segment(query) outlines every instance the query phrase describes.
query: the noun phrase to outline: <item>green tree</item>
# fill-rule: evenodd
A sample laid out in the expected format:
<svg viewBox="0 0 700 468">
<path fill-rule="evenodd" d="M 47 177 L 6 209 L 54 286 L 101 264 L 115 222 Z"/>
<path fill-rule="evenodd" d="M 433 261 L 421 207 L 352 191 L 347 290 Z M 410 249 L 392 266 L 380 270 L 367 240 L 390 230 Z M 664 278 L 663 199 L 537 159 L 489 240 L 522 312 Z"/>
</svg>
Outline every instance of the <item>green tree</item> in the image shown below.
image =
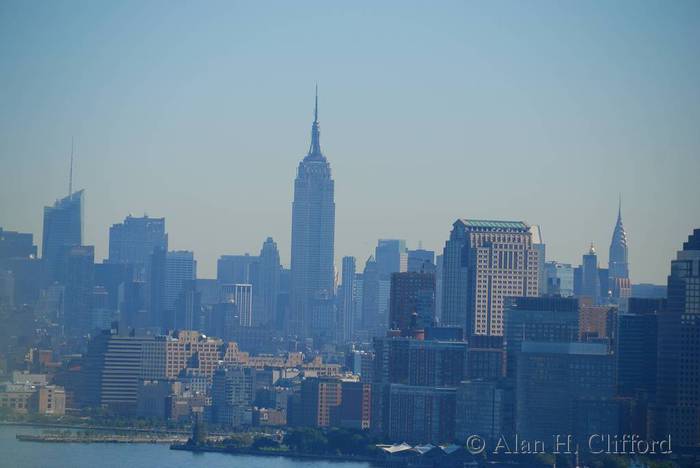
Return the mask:
<svg viewBox="0 0 700 468">
<path fill-rule="evenodd" d="M 254 441 L 251 447 L 254 449 L 259 450 L 274 449 L 278 449 L 280 446 L 276 441 L 269 437 L 257 437 Z"/>
<path fill-rule="evenodd" d="M 253 443 L 253 438 L 251 434 L 247 433 L 233 433 L 223 440 L 223 444 L 227 447 L 232 448 L 246 448 L 250 447 Z"/>
<path fill-rule="evenodd" d="M 284 438 L 284 443 L 293 451 L 301 453 L 318 454 L 323 454 L 327 452 L 328 441 L 322 432 L 317 429 L 311 428 L 301 428 L 297 429 L 290 429 L 286 434 Z"/>
</svg>

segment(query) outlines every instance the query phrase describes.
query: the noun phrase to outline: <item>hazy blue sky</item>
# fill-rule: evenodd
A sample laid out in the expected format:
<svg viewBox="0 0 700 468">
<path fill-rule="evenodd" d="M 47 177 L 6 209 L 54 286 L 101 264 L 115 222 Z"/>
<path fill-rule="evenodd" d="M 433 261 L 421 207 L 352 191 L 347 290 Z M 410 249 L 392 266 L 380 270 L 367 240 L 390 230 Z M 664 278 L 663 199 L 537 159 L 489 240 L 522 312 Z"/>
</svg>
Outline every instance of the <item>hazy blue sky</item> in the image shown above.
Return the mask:
<svg viewBox="0 0 700 468">
<path fill-rule="evenodd" d="M 455 218 L 464 217 L 524 220 L 542 226 L 549 259 L 576 263 L 594 240 L 605 264 L 616 213 L 618 192 L 622 192 L 633 282 L 665 282 L 670 260 L 700 218 L 700 1 L 405 2 L 207 2 L 7 1 L 0 1 L 0 227 L 32 232 L 40 244 L 43 206 L 66 194 L 71 135 L 76 139 L 75 187 L 86 189 L 85 242 L 96 246 L 98 260 L 107 255 L 108 227 L 130 214 L 165 216 L 171 248 L 195 250 L 201 277 L 213 277 L 218 255 L 257 251 L 268 234 L 278 242 L 284 265 L 289 261 L 293 183 L 298 162 L 308 150 L 314 83 L 320 84 L 321 145 L 331 164 L 336 184 L 336 256 L 357 255 L 360 268 L 380 237 L 406 238 L 409 245 L 441 250 Z"/>
</svg>

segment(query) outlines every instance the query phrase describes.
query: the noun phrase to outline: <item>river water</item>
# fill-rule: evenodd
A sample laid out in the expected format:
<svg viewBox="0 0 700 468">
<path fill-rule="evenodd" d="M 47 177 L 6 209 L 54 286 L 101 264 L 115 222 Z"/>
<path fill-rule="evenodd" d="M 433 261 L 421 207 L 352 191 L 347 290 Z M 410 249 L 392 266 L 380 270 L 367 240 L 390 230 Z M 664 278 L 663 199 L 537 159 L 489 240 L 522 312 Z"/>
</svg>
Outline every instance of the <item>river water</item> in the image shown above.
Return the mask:
<svg viewBox="0 0 700 468">
<path fill-rule="evenodd" d="M 62 443 L 21 442 L 16 440 L 16 434 L 39 434 L 43 431 L 37 428 L 16 426 L 0 426 L 0 468 L 47 468 L 52 467 L 91 468 L 172 468 L 177 467 L 200 468 L 299 468 L 303 467 L 318 468 L 371 468 L 367 463 L 294 460 L 281 457 L 265 457 L 211 453 L 195 453 L 170 450 L 167 444 L 116 444 L 102 443 L 84 444 Z"/>
</svg>

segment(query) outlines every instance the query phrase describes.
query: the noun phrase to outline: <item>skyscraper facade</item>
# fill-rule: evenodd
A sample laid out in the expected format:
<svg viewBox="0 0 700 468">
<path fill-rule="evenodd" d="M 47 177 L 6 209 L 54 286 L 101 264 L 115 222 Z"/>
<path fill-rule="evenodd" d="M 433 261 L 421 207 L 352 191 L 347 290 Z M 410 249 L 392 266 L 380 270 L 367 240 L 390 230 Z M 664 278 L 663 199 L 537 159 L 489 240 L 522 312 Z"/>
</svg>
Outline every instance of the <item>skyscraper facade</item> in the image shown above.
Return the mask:
<svg viewBox="0 0 700 468">
<path fill-rule="evenodd" d="M 439 322 L 442 322 L 442 313 L 443 291 L 443 255 L 436 255 L 436 267 L 435 271 L 436 277 L 436 316 Z"/>
<path fill-rule="evenodd" d="M 370 257 L 366 263 L 363 275 L 363 286 L 362 319 L 363 335 L 370 339 L 374 337 L 383 336 L 389 326 L 389 307 L 391 287 L 391 275 L 394 273 L 407 271 L 408 257 L 405 240 L 397 239 L 379 239 L 375 251 L 375 255 Z"/>
<path fill-rule="evenodd" d="M 356 262 L 355 257 L 347 256 L 342 258 L 342 281 L 339 293 L 338 316 L 338 337 L 341 342 L 347 342 L 352 340 L 354 336 L 355 316 L 355 303 L 356 305 L 355 290 Z"/>
<path fill-rule="evenodd" d="M 566 297 L 570 297 L 574 295 L 574 269 L 571 264 L 567 264 L 554 261 L 544 263 L 545 272 L 544 276 L 546 284 L 545 285 L 545 290 L 546 294 Z"/>
<path fill-rule="evenodd" d="M 4 259 L 20 257 L 24 258 L 29 257 L 36 257 L 37 253 L 37 248 L 33 243 L 33 233 L 22 233 L 11 231 L 7 231 L 0 227 L 0 261 Z"/>
<path fill-rule="evenodd" d="M 14 306 L 14 277 L 11 271 L 0 270 L 0 307 L 5 306 L 11 308 Z"/>
<path fill-rule="evenodd" d="M 613 233 L 609 251 L 608 284 L 608 289 L 614 302 L 618 304 L 621 309 L 625 310 L 627 305 L 627 300 L 631 295 L 631 285 L 629 275 L 628 255 L 627 234 L 622 223 L 621 208 L 621 204 L 618 209 L 618 214 L 616 224 Z"/>
<path fill-rule="evenodd" d="M 252 423 L 251 404 L 255 395 L 255 373 L 252 368 L 233 365 L 219 368 L 214 373 L 212 385 L 212 406 L 217 423 L 234 427 Z"/>
<path fill-rule="evenodd" d="M 516 376 L 517 361 L 523 342 L 527 341 L 546 342 L 573 342 L 578 340 L 580 316 L 578 299 L 552 296 L 546 297 L 516 297 L 507 299 L 504 314 L 505 323 L 506 375 L 513 383 Z"/>
<path fill-rule="evenodd" d="M 436 267 L 435 264 L 435 253 L 436 252 L 420 248 L 415 250 L 408 250 L 407 257 L 407 271 L 414 272 L 434 272 Z"/>
<path fill-rule="evenodd" d="M 588 440 L 591 434 L 618 434 L 618 404 L 615 399 L 615 378 L 614 357 L 605 344 L 596 343 L 554 342 L 524 341 L 518 357 L 516 383 L 516 435 L 532 440 L 552 440 L 556 434 L 571 434 L 575 440 Z"/>
<path fill-rule="evenodd" d="M 532 225 L 530 229 L 532 236 L 532 246 L 538 250 L 538 264 L 539 280 L 538 278 L 539 294 L 542 295 L 547 294 L 545 275 L 545 266 L 546 246 L 543 239 L 540 225 Z"/>
<path fill-rule="evenodd" d="M 42 258 L 46 261 L 53 276 L 57 274 L 60 267 L 60 258 L 66 248 L 82 245 L 83 235 L 83 195 L 85 191 L 81 190 L 70 194 L 66 197 L 55 202 L 53 206 L 44 208 L 42 248 Z"/>
<path fill-rule="evenodd" d="M 370 256 L 366 262 L 362 275 L 362 288 L 361 321 L 362 329 L 368 332 L 369 336 L 373 336 L 376 329 L 377 330 L 383 322 L 383 318 L 379 313 L 379 276 L 376 263 L 374 256 Z"/>
<path fill-rule="evenodd" d="M 162 327 L 167 322 L 165 308 L 165 293 L 166 271 L 167 251 L 159 247 L 154 249 L 153 253 L 150 255 L 148 269 L 148 280 L 145 284 L 145 294 L 148 307 L 148 316 L 146 322 L 149 327 Z"/>
<path fill-rule="evenodd" d="M 128 215 L 123 222 L 112 225 L 109 232 L 109 263 L 127 263 L 137 266 L 135 273 L 139 279 L 149 261 L 150 256 L 155 248 L 168 249 L 168 239 L 165 229 L 165 218 L 133 217 Z"/>
<path fill-rule="evenodd" d="M 165 312 L 165 320 L 160 327 L 170 328 L 174 327 L 175 320 L 176 302 L 178 298 L 184 289 L 185 283 L 196 279 L 196 263 L 193 252 L 189 251 L 169 251 L 166 256 L 165 265 L 165 280 L 164 285 L 163 308 Z"/>
<path fill-rule="evenodd" d="M 29 233 L 22 233 L 0 229 L 0 268 L 3 272 L 4 282 L 4 292 L 6 300 L 13 299 L 9 302 L 17 304 L 32 303 L 38 299 L 41 286 L 44 286 L 45 278 L 45 272 L 41 262 L 37 257 L 37 248 L 33 243 L 33 235 Z"/>
<path fill-rule="evenodd" d="M 151 345 L 149 349 L 153 350 L 157 345 L 153 337 L 139 338 L 119 336 L 113 330 L 103 332 L 95 336 L 89 343 L 84 366 L 82 370 L 84 383 L 81 387 L 80 398 L 81 403 L 87 406 L 97 407 L 104 406 L 122 412 L 128 412 L 136 407 L 138 383 L 140 379 L 147 375 L 144 363 L 144 352 L 147 343 Z M 165 343 L 161 342 L 162 351 L 158 354 L 164 357 Z M 156 375 L 163 373 L 156 370 Z"/>
<path fill-rule="evenodd" d="M 360 327 L 361 329 L 362 320 L 364 293 L 364 280 L 362 272 L 356 272 L 354 281 L 353 286 L 353 294 L 355 298 L 354 315 L 354 331 L 356 335 L 358 330 Z"/>
<path fill-rule="evenodd" d="M 90 331 L 91 323 L 91 302 L 94 284 L 94 246 L 74 246 L 69 248 L 62 254 L 63 262 L 61 275 L 65 286 L 65 305 L 64 330 L 68 335 L 77 336 Z"/>
<path fill-rule="evenodd" d="M 449 239 L 446 243 L 443 253 L 443 280 L 442 325 L 463 327 L 467 335 L 503 335 L 503 302 L 505 297 L 528 296 L 537 296 L 539 277 L 539 251 L 533 246 L 530 226 L 523 222 L 511 221 L 493 221 L 461 219 L 455 222 Z"/>
<path fill-rule="evenodd" d="M 653 401 L 656 391 L 657 365 L 658 314 L 666 308 L 665 299 L 633 298 L 630 302 L 628 313 L 618 313 L 614 339 L 617 374 L 617 394 L 621 396 Z"/>
<path fill-rule="evenodd" d="M 180 293 L 176 302 L 176 309 L 174 329 L 179 330 L 198 330 L 202 325 L 201 301 L 202 293 L 196 289 L 197 280 L 188 280 L 184 282 L 182 291 Z"/>
<path fill-rule="evenodd" d="M 379 239 L 375 252 L 375 259 L 377 263 L 378 271 L 381 279 L 389 280 L 392 273 L 407 271 L 408 255 L 405 240 L 395 239 Z"/>
<path fill-rule="evenodd" d="M 470 379 L 462 382 L 457 389 L 456 394 L 455 429 L 458 440 L 464 440 L 472 435 L 477 434 L 491 443 L 496 442 L 499 437 L 508 436 L 512 433 L 514 424 L 514 400 L 512 388 L 497 380 L 489 379 Z"/>
<path fill-rule="evenodd" d="M 335 219 L 334 182 L 331 175 L 331 168 L 320 147 L 320 134 L 318 118 L 318 97 L 317 95 L 311 135 L 311 145 L 308 153 L 299 164 L 294 186 L 294 199 L 292 209 L 291 288 L 291 307 L 288 327 L 290 332 L 304 337 L 325 331 L 316 327 L 312 320 L 330 312 L 326 306 L 334 294 L 334 235 Z"/>
<path fill-rule="evenodd" d="M 244 327 L 249 327 L 254 324 L 252 300 L 253 296 L 253 286 L 250 284 L 235 284 L 233 291 L 233 299 L 238 309 L 240 320 L 240 325 Z"/>
<path fill-rule="evenodd" d="M 272 238 L 268 237 L 263 244 L 260 254 L 257 281 L 253 286 L 253 307 L 255 311 L 253 318 L 253 325 L 270 325 L 274 324 L 277 307 L 277 298 L 280 288 L 280 273 L 281 269 L 279 252 L 276 244 Z"/>
<path fill-rule="evenodd" d="M 217 281 L 219 285 L 240 283 L 241 284 L 253 284 L 257 275 L 257 269 L 260 261 L 260 257 L 247 254 L 241 255 L 222 255 L 217 262 Z"/>
<path fill-rule="evenodd" d="M 677 253 L 677 258 L 671 264 L 671 273 L 668 279 L 667 309 L 658 315 L 657 405 L 652 413 L 652 422 L 656 435 L 670 434 L 675 444 L 685 447 L 700 447 L 700 366 L 700 228 L 696 228 L 683 245 L 683 249 Z"/>
<path fill-rule="evenodd" d="M 583 255 L 581 269 L 581 284 L 580 295 L 590 298 L 594 304 L 600 304 L 602 297 L 602 290 L 603 284 L 601 284 L 597 255 L 594 245 L 591 243 L 588 253 Z"/>
<path fill-rule="evenodd" d="M 390 439 L 411 440 L 438 442 L 452 439 L 454 428 L 454 390 L 465 377 L 467 358 L 467 343 L 456 341 L 423 340 L 406 337 L 387 336 L 374 339 L 375 356 L 373 361 L 372 392 L 372 429 L 380 433 L 388 433 Z M 422 433 L 426 426 L 434 427 L 426 433 Z M 431 430 L 436 430 L 437 435 Z"/>
<path fill-rule="evenodd" d="M 389 328 L 400 330 L 406 336 L 410 336 L 412 330 L 424 330 L 435 323 L 435 273 L 419 272 L 402 272 L 391 274 Z"/>
</svg>

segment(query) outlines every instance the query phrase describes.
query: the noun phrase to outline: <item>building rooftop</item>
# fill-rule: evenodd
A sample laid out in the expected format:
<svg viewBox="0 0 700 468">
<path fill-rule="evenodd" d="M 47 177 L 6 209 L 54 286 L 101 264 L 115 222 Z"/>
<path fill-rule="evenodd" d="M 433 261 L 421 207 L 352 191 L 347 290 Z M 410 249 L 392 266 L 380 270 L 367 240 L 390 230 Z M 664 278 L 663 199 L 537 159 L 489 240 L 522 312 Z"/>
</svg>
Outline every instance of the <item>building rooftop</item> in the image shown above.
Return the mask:
<svg viewBox="0 0 700 468">
<path fill-rule="evenodd" d="M 56 200 L 52 208 L 56 209 L 69 207 L 82 201 L 84 190 L 80 190 L 72 193 L 65 197 L 61 199 Z"/>
<path fill-rule="evenodd" d="M 529 225 L 521 221 L 510 221 L 488 220 L 459 219 L 458 222 L 469 228 L 496 230 L 497 229 L 526 231 L 529 230 Z"/>
<path fill-rule="evenodd" d="M 688 241 L 683 243 L 683 250 L 700 250 L 700 228 L 696 228 L 693 232 L 688 238 Z"/>
</svg>

